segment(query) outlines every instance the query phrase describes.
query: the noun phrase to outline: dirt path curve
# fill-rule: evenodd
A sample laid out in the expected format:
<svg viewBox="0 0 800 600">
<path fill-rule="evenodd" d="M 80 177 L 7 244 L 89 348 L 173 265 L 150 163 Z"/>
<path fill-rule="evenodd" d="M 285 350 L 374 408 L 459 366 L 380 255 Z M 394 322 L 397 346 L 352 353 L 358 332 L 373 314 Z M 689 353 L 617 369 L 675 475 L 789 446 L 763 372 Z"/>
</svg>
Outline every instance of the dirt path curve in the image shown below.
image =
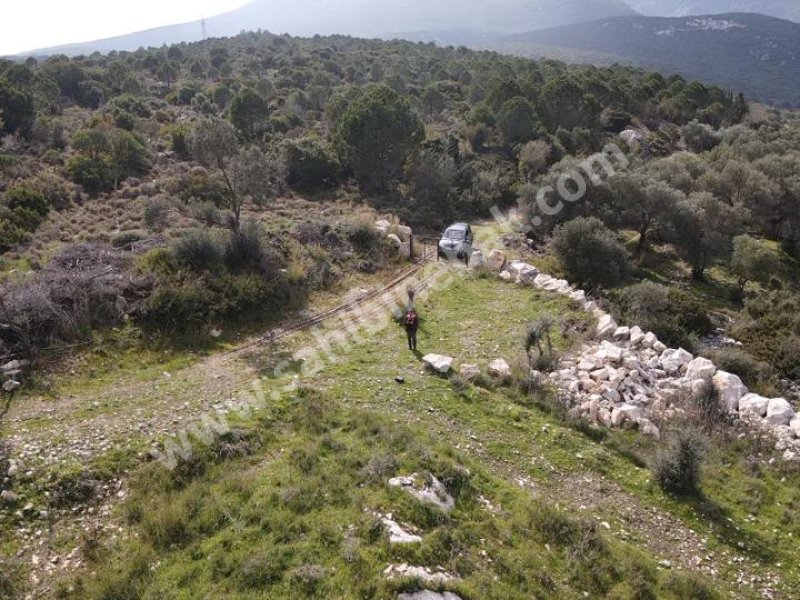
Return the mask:
<svg viewBox="0 0 800 600">
<path fill-rule="evenodd" d="M 162 372 L 145 381 L 131 373 L 110 384 L 94 387 L 74 396 L 58 398 L 32 397 L 15 403 L 6 418 L 10 434 L 7 438 L 12 447 L 12 458 L 17 459 L 23 471 L 78 462 L 84 464 L 102 453 L 137 443 L 141 450 L 167 435 L 172 435 L 207 412 L 225 408 L 235 399 L 236 394 L 264 375 L 264 366 L 258 360 L 271 353 L 287 355 L 299 335 L 315 327 L 337 328 L 339 323 L 359 324 L 374 318 L 384 318 L 389 297 L 402 298 L 408 285 L 423 289 L 433 277 L 424 271 L 425 260 L 401 272 L 384 285 L 350 290 L 334 308 L 294 320 L 244 342 L 232 350 L 211 355 L 173 373 Z"/>
</svg>

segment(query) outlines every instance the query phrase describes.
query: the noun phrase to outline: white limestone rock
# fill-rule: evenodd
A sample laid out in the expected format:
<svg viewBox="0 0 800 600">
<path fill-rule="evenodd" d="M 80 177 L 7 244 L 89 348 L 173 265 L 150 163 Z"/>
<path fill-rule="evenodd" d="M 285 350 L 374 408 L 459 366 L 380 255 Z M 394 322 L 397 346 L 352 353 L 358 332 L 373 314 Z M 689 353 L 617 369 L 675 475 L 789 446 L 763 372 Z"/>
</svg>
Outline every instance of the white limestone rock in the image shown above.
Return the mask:
<svg viewBox="0 0 800 600">
<path fill-rule="evenodd" d="M 495 377 L 509 377 L 511 374 L 511 368 L 509 364 L 503 359 L 496 359 L 489 364 L 488 368 L 489 374 Z"/>
<path fill-rule="evenodd" d="M 490 271 L 498 273 L 502 271 L 505 266 L 507 261 L 507 257 L 505 253 L 495 248 L 490 254 L 487 260 L 487 266 Z"/>
<path fill-rule="evenodd" d="M 754 417 L 763 418 L 766 416 L 770 400 L 768 399 L 753 393 L 748 393 L 739 400 L 739 411 L 741 415 L 753 416 Z"/>
<path fill-rule="evenodd" d="M 442 374 L 448 374 L 452 368 L 454 358 L 452 357 L 436 354 L 428 354 L 422 358 L 424 364 L 430 369 Z"/>
<path fill-rule="evenodd" d="M 712 378 L 712 383 L 719 396 L 720 401 L 725 408 L 730 412 L 737 412 L 739 407 L 739 400 L 748 393 L 748 389 L 744 385 L 739 377 L 733 374 L 723 371 L 717 371 Z"/>
<path fill-rule="evenodd" d="M 468 266 L 471 269 L 481 269 L 486 267 L 486 260 L 483 254 L 480 250 L 475 250 L 472 254 L 469 261 Z"/>
<path fill-rule="evenodd" d="M 641 407 L 627 403 L 613 409 L 611 416 L 611 421 L 613 426 L 618 427 L 628 421 L 636 422 L 639 420 L 644 418 L 644 412 Z"/>
<path fill-rule="evenodd" d="M 617 330 L 618 326 L 611 316 L 611 315 L 604 313 L 598 318 L 597 333 L 598 338 L 603 339 L 612 335 Z"/>
<path fill-rule="evenodd" d="M 639 326 L 635 326 L 630 329 L 629 336 L 631 347 L 635 347 L 641 344 L 645 336 L 643 332 Z"/>
<path fill-rule="evenodd" d="M 675 373 L 680 372 L 681 368 L 688 364 L 693 360 L 693 356 L 688 352 L 683 349 L 665 349 L 661 355 L 659 362 L 660 366 L 668 373 Z"/>
<path fill-rule="evenodd" d="M 480 369 L 477 365 L 469 364 L 461 364 L 459 367 L 459 376 L 468 381 L 471 381 L 477 378 L 480 374 Z"/>
<path fill-rule="evenodd" d="M 408 544 L 421 543 L 422 539 L 419 535 L 411 534 L 406 531 L 396 522 L 391 518 L 391 514 L 381 518 L 381 520 L 388 531 L 391 544 Z"/>
<path fill-rule="evenodd" d="M 716 372 L 716 367 L 712 361 L 702 357 L 697 357 L 688 364 L 686 375 L 687 378 L 695 380 L 703 380 L 710 381 Z"/>
<path fill-rule="evenodd" d="M 788 426 L 795 416 L 794 412 L 789 402 L 782 398 L 774 398 L 769 401 L 766 417 L 765 416 L 767 422 L 774 426 Z"/>
</svg>

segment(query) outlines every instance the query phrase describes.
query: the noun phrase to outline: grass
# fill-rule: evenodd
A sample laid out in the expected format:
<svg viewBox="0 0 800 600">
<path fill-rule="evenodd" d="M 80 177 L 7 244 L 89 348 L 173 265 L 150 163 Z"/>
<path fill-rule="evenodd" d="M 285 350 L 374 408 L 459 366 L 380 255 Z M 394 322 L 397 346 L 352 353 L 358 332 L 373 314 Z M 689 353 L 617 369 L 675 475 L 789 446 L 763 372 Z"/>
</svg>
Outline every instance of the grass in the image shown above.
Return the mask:
<svg viewBox="0 0 800 600">
<path fill-rule="evenodd" d="M 449 381 L 425 372 L 416 356 L 407 351 L 401 327 L 389 327 L 304 382 L 309 387 L 274 404 L 250 420 L 235 422 L 236 440 L 222 439 L 171 474 L 156 463 L 138 467 L 130 484 L 131 496 L 120 509 L 129 529 L 115 543 L 101 549 L 78 578 L 60 585 L 62 597 L 99 598 L 286 598 L 392 598 L 398 591 L 418 589 L 420 582 L 387 579 L 381 574 L 389 562 L 441 566 L 461 579 L 445 586 L 465 598 L 568 598 L 583 597 L 648 598 L 758 597 L 757 590 L 733 585 L 743 564 L 757 573 L 779 572 L 785 592 L 800 584 L 797 547 L 800 476 L 768 461 L 767 450 L 741 441 L 717 441 L 702 473 L 699 496 L 676 498 L 659 491 L 645 465 L 657 446 L 630 431 L 602 432 L 567 422 L 545 392 L 532 402 L 515 388 L 489 381 L 482 387 Z M 420 351 L 450 354 L 483 367 L 499 356 L 511 362 L 522 360 L 526 323 L 544 313 L 566 318 L 578 316 L 567 300 L 489 279 L 466 278 L 420 302 Z M 716 581 L 660 567 L 658 548 L 672 545 L 657 521 L 641 526 L 627 520 L 628 508 L 652 517 L 657 510 L 708 541 L 703 553 L 715 553 Z M 385 485 L 389 476 L 431 472 L 444 481 L 457 499 L 451 514 L 440 513 Z M 390 547 L 374 515 L 387 512 L 425 537 L 415 548 Z M 558 335 L 554 344 L 562 351 L 577 339 Z M 597 482 L 594 495 L 588 491 L 587 477 Z M 749 458 L 762 452 L 756 468 Z M 109 457 L 112 466 L 124 457 Z"/>
</svg>

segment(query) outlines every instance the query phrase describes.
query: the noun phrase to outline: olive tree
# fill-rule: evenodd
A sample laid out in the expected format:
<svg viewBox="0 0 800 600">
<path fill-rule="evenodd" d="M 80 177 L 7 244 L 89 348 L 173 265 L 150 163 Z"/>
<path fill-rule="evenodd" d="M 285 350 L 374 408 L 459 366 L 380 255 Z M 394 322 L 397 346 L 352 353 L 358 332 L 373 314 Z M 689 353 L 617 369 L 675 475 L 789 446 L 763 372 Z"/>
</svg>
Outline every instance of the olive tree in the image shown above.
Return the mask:
<svg viewBox="0 0 800 600">
<path fill-rule="evenodd" d="M 218 118 L 208 118 L 202 120 L 195 128 L 192 138 L 192 146 L 196 159 L 206 166 L 217 169 L 225 181 L 227 207 L 233 215 L 231 226 L 236 231 L 240 231 L 241 213 L 244 204 L 248 199 L 261 205 L 285 190 L 286 176 L 284 162 L 277 158 L 269 158 L 257 147 L 241 148 L 237 139 L 235 130 L 229 122 Z"/>
<path fill-rule="evenodd" d="M 733 250 L 730 263 L 730 269 L 737 278 L 738 282 L 740 297 L 744 295 L 745 288 L 749 282 L 755 281 L 765 285 L 771 277 L 779 272 L 781 268 L 781 262 L 779 256 L 763 242 L 745 234 L 736 237 L 733 241 Z"/>
</svg>

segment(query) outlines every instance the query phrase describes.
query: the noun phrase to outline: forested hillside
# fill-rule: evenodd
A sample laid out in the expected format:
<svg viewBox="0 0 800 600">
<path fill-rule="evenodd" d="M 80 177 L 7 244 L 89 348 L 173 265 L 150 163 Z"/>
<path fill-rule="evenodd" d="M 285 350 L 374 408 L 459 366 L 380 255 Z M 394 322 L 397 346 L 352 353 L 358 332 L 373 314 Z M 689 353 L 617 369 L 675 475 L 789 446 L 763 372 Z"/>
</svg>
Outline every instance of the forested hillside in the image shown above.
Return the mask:
<svg viewBox="0 0 800 600">
<path fill-rule="evenodd" d="M 372 241 L 352 232 L 335 236 L 294 230 L 274 241 L 250 262 L 235 255 L 251 247 L 238 238 L 254 235 L 240 215 L 252 206 L 270 218 L 288 193 L 316 200 L 321 211 L 331 199 L 365 202 L 376 209 L 388 208 L 406 222 L 438 228 L 451 219 L 487 215 L 490 207 L 515 204 L 517 183 L 567 155 L 593 152 L 634 121 L 657 132 L 666 121 L 680 126 L 696 118 L 716 126 L 735 123 L 747 112 L 743 102 L 725 91 L 625 68 L 576 67 L 401 42 L 385 43 L 338 37 L 307 40 L 250 33 L 237 38 L 153 50 L 69 59 L 57 56 L 42 62 L 3 63 L 0 94 L 5 140 L 0 160 L 3 171 L 2 247 L 38 265 L 46 262 L 68 242 L 103 242 L 122 248 L 159 246 L 189 228 L 193 237 L 168 256 L 158 248 L 139 260 L 137 288 L 119 290 L 133 318 L 160 328 L 219 318 L 265 304 L 275 308 L 293 303 L 304 286 L 323 284 L 354 257 L 369 269 Z M 195 278 L 180 279 L 186 265 L 201 273 L 217 264 L 219 256 L 232 278 L 223 286 L 208 279 L 211 290 L 200 288 Z M 26 324 L 25 343 L 40 344 L 67 334 L 57 325 Z M 307 258 L 293 245 L 319 235 L 332 244 L 323 255 Z M 535 142 L 531 166 L 519 167 L 519 156 L 528 142 Z M 255 276 L 274 272 L 285 282 L 264 287 Z M 111 308 L 82 315 L 90 320 L 121 317 Z M 108 208 L 112 216 L 99 226 L 90 213 Z M 213 230 L 228 255 L 208 238 Z M 19 344 L 19 336 L 3 334 L 8 343 Z M 207 254 L 188 257 L 199 244 Z M 236 289 L 236 302 L 226 295 Z"/>
<path fill-rule="evenodd" d="M 492 48 L 529 57 L 550 56 L 562 57 L 573 62 L 589 61 L 596 64 L 626 63 L 666 73 L 677 72 L 688 78 L 715 84 L 745 93 L 750 98 L 778 106 L 796 107 L 800 102 L 800 24 L 756 14 L 730 13 L 726 14 L 676 18 L 634 17 L 604 20 L 592 23 L 580 23 L 543 31 L 535 31 L 488 43 Z"/>
<path fill-rule="evenodd" d="M 775 596 L 797 583 L 797 469 L 772 460 L 774 444 L 735 436 L 712 394 L 694 409 L 714 446 L 705 479 L 699 479 L 701 443 L 645 440 L 636 431 L 609 432 L 567 417 L 558 397 L 530 373 L 533 365 L 545 373 L 595 326 L 569 299 L 496 282 L 481 270 L 423 301 L 422 343 L 489 363 L 501 350 L 523 361 L 509 378 L 443 379 L 425 373 L 391 328 L 373 336 L 261 413 L 234 422 L 231 430 L 170 472 L 146 460 L 154 439 L 203 411 L 221 410 L 251 377 L 278 387 L 274 366 L 310 340 L 300 336 L 260 354 L 213 355 L 308 309 L 322 310 L 397 271 L 405 248 L 376 231 L 376 218 L 387 217 L 392 233 L 437 236 L 450 221 L 488 221 L 494 209 L 520 208 L 524 226 L 502 238 L 508 250 L 586 290 L 621 322 L 641 325 L 669 345 L 711 358 L 760 395 L 799 401 L 800 122 L 796 114 L 753 105 L 727 90 L 628 67 L 577 66 L 425 44 L 250 34 L 133 52 L 0 63 L 0 363 L 33 374 L 2 397 L 20 437 L 0 442 L 3 500 L 15 510 L 0 512 L 0 592 L 19 596 L 40 583 L 30 572 L 65 570 L 48 595 L 83 598 L 165 597 L 181 593 L 277 597 L 383 597 L 419 591 L 419 580 L 391 571 L 409 564 L 444 565 L 433 588 L 457 590 L 461 597 L 664 597 Z M 417 502 L 389 476 L 435 472 L 457 508 L 447 514 Z M 650 457 L 687 455 L 688 496 L 673 495 L 645 469 Z M 393 548 L 383 528 L 392 511 L 426 537 L 417 548 Z M 60 519 L 55 562 L 38 549 L 55 518 Z M 103 502 L 123 501 L 125 508 L 111 534 L 84 526 L 117 518 Z M 617 159 L 610 173 L 596 153 L 606 150 Z M 682 540 L 661 540 L 665 522 Z"/>
</svg>

